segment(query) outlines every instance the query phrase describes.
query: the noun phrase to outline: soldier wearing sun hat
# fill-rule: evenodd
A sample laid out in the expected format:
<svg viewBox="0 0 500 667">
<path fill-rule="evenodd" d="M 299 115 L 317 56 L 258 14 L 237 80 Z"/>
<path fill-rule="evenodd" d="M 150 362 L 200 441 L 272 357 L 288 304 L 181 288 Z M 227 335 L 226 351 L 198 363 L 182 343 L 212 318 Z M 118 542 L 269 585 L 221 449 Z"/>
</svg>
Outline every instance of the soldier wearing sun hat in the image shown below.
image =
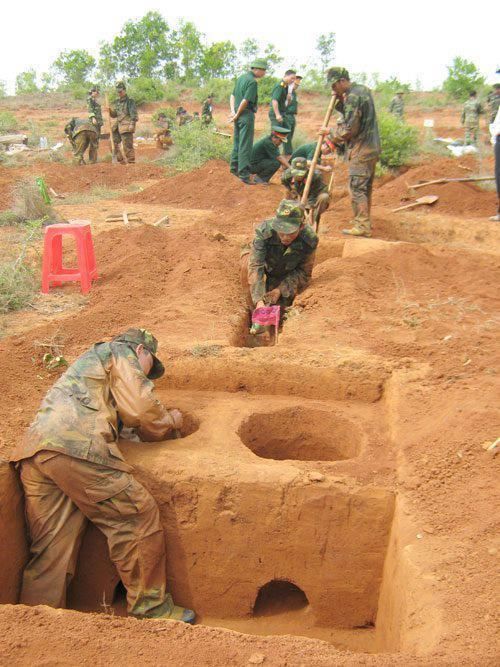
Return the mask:
<svg viewBox="0 0 500 667">
<path fill-rule="evenodd" d="M 254 122 L 258 104 L 257 80 L 265 75 L 267 68 L 267 61 L 263 59 L 255 59 L 250 66 L 250 70 L 239 77 L 236 82 L 230 98 L 230 107 L 231 111 L 229 121 L 234 124 L 233 143 L 233 148 L 230 161 L 230 172 L 240 178 L 244 182 L 250 185 L 250 165 L 254 134 Z"/>
<path fill-rule="evenodd" d="M 270 134 L 262 138 L 254 144 L 251 155 L 250 170 L 253 175 L 252 180 L 254 183 L 267 184 L 280 167 L 286 168 L 290 166 L 287 158 L 279 153 L 279 148 L 286 139 L 290 131 L 288 128 L 274 124 Z"/>
<path fill-rule="evenodd" d="M 296 200 L 281 200 L 274 217 L 263 222 L 257 226 L 251 246 L 243 251 L 241 257 L 241 274 L 242 284 L 245 290 L 249 306 L 255 308 L 276 304 L 286 308 L 291 305 L 296 295 L 303 291 L 309 283 L 312 274 L 318 238 L 311 226 L 304 224 L 305 213 L 303 208 Z"/>
</svg>

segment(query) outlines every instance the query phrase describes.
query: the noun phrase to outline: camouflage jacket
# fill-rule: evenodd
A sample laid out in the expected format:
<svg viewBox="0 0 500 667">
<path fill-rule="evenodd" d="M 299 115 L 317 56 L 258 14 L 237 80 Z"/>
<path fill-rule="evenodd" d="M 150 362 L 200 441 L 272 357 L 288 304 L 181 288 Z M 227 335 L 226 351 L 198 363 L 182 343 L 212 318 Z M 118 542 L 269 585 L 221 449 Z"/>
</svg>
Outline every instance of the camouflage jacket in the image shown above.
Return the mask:
<svg viewBox="0 0 500 667">
<path fill-rule="evenodd" d="M 346 144 L 347 148 L 347 156 L 349 161 L 368 162 L 377 158 L 380 154 L 380 139 L 374 103 L 370 90 L 364 85 L 353 83 L 344 100 L 339 101 L 335 108 L 341 113 L 341 119 L 332 135 L 333 143 Z"/>
<path fill-rule="evenodd" d="M 396 94 L 391 101 L 389 108 L 389 112 L 401 118 L 404 116 L 404 100 L 397 95 Z"/>
<path fill-rule="evenodd" d="M 138 117 L 136 104 L 132 99 L 127 96 L 123 98 L 119 98 L 114 102 L 110 112 L 110 117 L 118 119 L 113 125 L 114 130 L 118 129 L 120 133 L 135 132 L 135 127 Z"/>
<path fill-rule="evenodd" d="M 84 131 L 88 131 L 94 134 L 98 134 L 98 128 L 88 119 L 80 119 L 74 118 L 65 126 L 64 131 L 65 133 L 71 141 L 80 133 Z"/>
<path fill-rule="evenodd" d="M 464 104 L 461 118 L 461 122 L 463 125 L 472 126 L 474 127 L 479 125 L 479 117 L 483 112 L 482 106 L 480 102 L 474 99 L 468 99 Z"/>
<path fill-rule="evenodd" d="M 498 110 L 500 106 L 500 96 L 494 93 L 489 96 L 488 100 L 489 110 L 489 122 L 494 123 Z"/>
<path fill-rule="evenodd" d="M 96 343 L 74 362 L 49 390 L 23 440 L 16 448 L 11 460 L 18 461 L 32 456 L 42 450 L 48 450 L 129 472 L 132 468 L 126 463 L 116 443 L 122 425 L 136 428 L 141 438 L 145 440 L 162 440 L 174 427 L 174 422 L 168 410 L 156 399 L 153 384 L 143 373 L 135 352 L 126 342 Z"/>
<path fill-rule="evenodd" d="M 288 246 L 284 246 L 281 242 L 278 235 L 271 226 L 271 220 L 266 220 L 256 227 L 254 240 L 251 245 L 249 261 L 249 282 L 252 299 L 254 304 L 263 299 L 267 291 L 279 287 L 283 297 L 292 299 L 306 287 L 310 280 L 313 268 L 316 248 L 318 244 L 318 237 L 309 225 L 305 225 L 301 230 L 298 237 Z"/>
<path fill-rule="evenodd" d="M 99 127 L 102 127 L 104 120 L 103 122 L 102 110 L 101 106 L 93 97 L 89 96 L 87 99 L 87 105 L 89 117 L 90 119 L 95 118 Z"/>
<path fill-rule="evenodd" d="M 290 169 L 287 169 L 283 174 L 281 178 L 281 182 L 289 192 L 292 197 L 300 199 L 304 190 L 306 182 L 306 178 L 301 181 L 295 181 Z M 308 205 L 313 206 L 316 202 L 318 195 L 329 190 L 324 182 L 321 174 L 319 171 L 315 171 L 311 183 L 308 199 Z"/>
<path fill-rule="evenodd" d="M 209 100 L 205 100 L 202 105 L 201 114 L 203 120 L 204 118 L 205 122 L 209 121 L 212 121 L 212 105 L 207 101 Z"/>
</svg>

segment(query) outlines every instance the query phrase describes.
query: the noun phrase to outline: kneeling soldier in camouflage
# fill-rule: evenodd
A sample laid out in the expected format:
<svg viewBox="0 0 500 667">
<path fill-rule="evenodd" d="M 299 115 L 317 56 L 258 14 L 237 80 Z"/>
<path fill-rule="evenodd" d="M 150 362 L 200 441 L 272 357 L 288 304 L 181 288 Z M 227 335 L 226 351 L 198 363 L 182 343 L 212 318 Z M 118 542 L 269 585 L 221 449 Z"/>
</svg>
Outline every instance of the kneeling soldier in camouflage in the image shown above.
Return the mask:
<svg viewBox="0 0 500 667">
<path fill-rule="evenodd" d="M 98 135 L 99 129 L 94 125 L 90 119 L 82 119 L 72 118 L 70 122 L 65 126 L 64 131 L 68 138 L 73 148 L 74 156 L 74 162 L 79 165 L 85 165 L 84 154 L 88 147 L 89 153 L 88 155 L 90 163 L 97 163 L 97 157 Z"/>
<path fill-rule="evenodd" d="M 48 392 L 24 440 L 15 450 L 12 459 L 18 465 L 25 494 L 26 513 L 31 539 L 31 557 L 24 571 L 20 603 L 31 605 L 65 606 L 67 587 L 74 573 L 83 534 L 89 519 L 107 538 L 110 556 L 127 591 L 128 612 L 137 617 L 174 619 L 192 623 L 196 615 L 191 610 L 176 606 L 166 588 L 166 559 L 164 537 L 157 504 L 149 492 L 134 478 L 117 445 L 121 426 L 135 428 L 141 440 L 158 441 L 165 439 L 182 426 L 182 414 L 176 409 L 168 410 L 156 399 L 152 380 L 162 376 L 165 368 L 156 356 L 157 341 L 148 330 L 130 329 L 108 342 L 97 343 L 73 363 Z"/>
<path fill-rule="evenodd" d="M 323 179 L 319 171 L 315 171 L 312 178 L 306 208 L 310 215 L 309 223 L 315 230 L 319 225 L 320 217 L 323 212 L 328 209 L 330 201 L 330 196 L 328 192 L 328 188 Z M 290 169 L 287 169 L 283 174 L 281 180 L 287 191 L 287 197 L 290 199 L 301 199 L 305 186 L 309 169 L 307 159 L 303 157 L 297 157 L 292 160 Z"/>
<path fill-rule="evenodd" d="M 283 308 L 290 306 L 296 295 L 303 291 L 309 283 L 312 274 L 318 237 L 310 226 L 304 224 L 304 209 L 298 202 L 291 200 L 282 200 L 276 212 L 276 216 L 259 224 L 255 230 L 255 236 L 250 247 L 243 250 L 240 263 L 242 285 L 246 293 L 248 305 L 252 308 L 259 308 L 269 305 L 279 305 Z"/>
</svg>

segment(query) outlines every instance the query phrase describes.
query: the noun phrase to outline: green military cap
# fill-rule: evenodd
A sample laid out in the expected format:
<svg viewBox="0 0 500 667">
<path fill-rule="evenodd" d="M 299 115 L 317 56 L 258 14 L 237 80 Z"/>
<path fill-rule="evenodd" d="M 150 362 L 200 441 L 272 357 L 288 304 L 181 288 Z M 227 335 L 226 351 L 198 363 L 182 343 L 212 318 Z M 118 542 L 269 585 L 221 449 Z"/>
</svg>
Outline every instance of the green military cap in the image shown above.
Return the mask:
<svg viewBox="0 0 500 667">
<path fill-rule="evenodd" d="M 158 342 L 151 332 L 145 329 L 135 328 L 130 328 L 123 333 L 116 336 L 113 340 L 113 342 L 121 342 L 130 343 L 134 345 L 138 345 L 142 344 L 147 351 L 153 356 L 153 365 L 148 375 L 148 379 L 156 379 L 164 375 L 165 369 L 161 361 L 157 358 L 156 354 L 158 346 Z"/>
<path fill-rule="evenodd" d="M 115 86 L 116 89 L 119 90 L 126 90 L 126 87 L 124 82 L 122 81 L 118 81 Z"/>
<path fill-rule="evenodd" d="M 327 81 L 333 84 L 337 82 L 341 79 L 345 79 L 349 80 L 349 73 L 345 68 L 341 67 L 333 67 L 328 70 L 327 75 Z"/>
<path fill-rule="evenodd" d="M 264 59 L 258 59 L 260 58 L 256 59 L 250 64 L 250 68 L 253 69 L 260 69 L 267 70 L 268 68 L 268 64 L 266 60 Z"/>
<path fill-rule="evenodd" d="M 276 212 L 276 217 L 272 219 L 271 224 L 273 230 L 287 234 L 291 234 L 297 231 L 303 223 L 305 214 L 303 206 L 295 200 L 291 200 L 284 199 L 280 203 Z"/>
<path fill-rule="evenodd" d="M 307 159 L 303 157 L 295 157 L 291 162 L 291 172 L 292 176 L 297 177 L 303 177 L 308 173 L 308 168 Z"/>
<path fill-rule="evenodd" d="M 272 134 L 276 136 L 282 140 L 285 141 L 287 140 L 287 136 L 290 132 L 290 129 L 285 127 L 275 124 L 271 126 Z"/>
</svg>

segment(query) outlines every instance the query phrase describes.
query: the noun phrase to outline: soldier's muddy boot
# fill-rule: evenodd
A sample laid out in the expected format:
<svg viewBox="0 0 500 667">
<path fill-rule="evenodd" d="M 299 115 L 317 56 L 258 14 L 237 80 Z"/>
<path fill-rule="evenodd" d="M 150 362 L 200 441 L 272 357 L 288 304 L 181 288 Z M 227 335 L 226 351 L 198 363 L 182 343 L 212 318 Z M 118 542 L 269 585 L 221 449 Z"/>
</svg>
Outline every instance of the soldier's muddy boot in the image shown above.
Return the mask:
<svg viewBox="0 0 500 667">
<path fill-rule="evenodd" d="M 175 620 L 191 624 L 194 624 L 196 615 L 194 611 L 174 604 L 171 594 L 167 594 L 164 603 L 148 611 L 143 617 L 143 618 L 151 620 Z"/>
<path fill-rule="evenodd" d="M 351 229 L 343 229 L 342 234 L 346 235 L 350 235 L 356 237 L 362 237 L 371 238 L 371 232 L 369 228 L 364 228 L 356 226 Z"/>
</svg>

